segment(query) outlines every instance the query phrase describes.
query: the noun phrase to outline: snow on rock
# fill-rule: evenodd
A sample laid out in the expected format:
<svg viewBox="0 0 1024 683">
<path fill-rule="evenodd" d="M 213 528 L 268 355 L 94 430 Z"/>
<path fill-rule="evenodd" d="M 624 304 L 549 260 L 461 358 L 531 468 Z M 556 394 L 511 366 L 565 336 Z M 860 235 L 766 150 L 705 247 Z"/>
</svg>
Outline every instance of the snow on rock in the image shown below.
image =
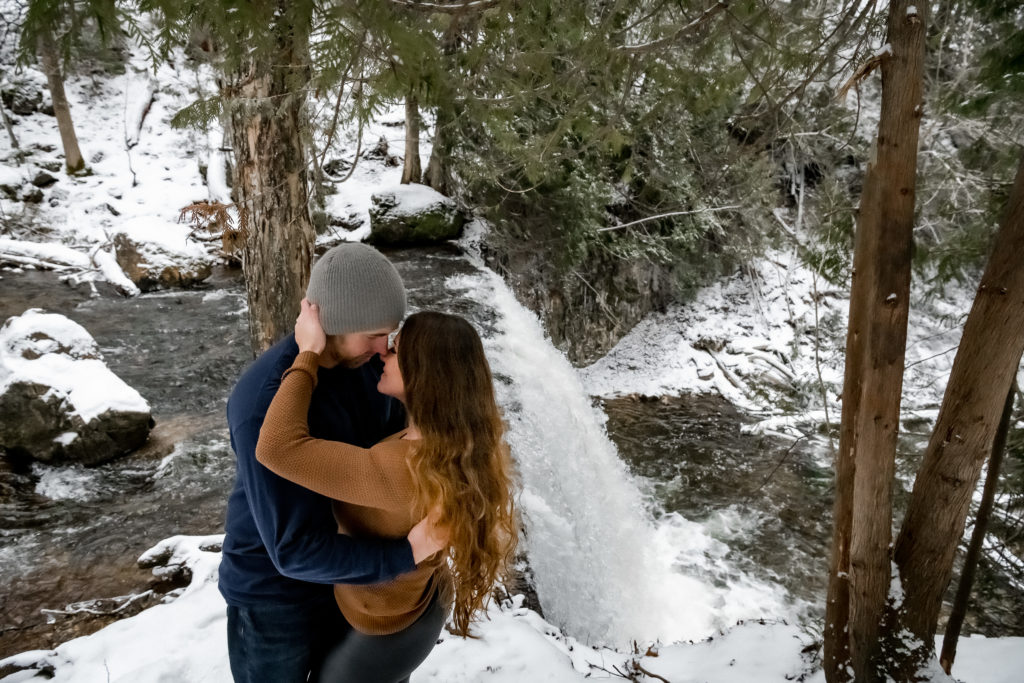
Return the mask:
<svg viewBox="0 0 1024 683">
<path fill-rule="evenodd" d="M 132 450 L 144 442 L 152 425 L 149 406 L 139 393 L 113 374 L 103 361 L 96 342 L 83 327 L 61 315 L 47 313 L 39 309 L 30 309 L 20 316 L 9 318 L 0 330 L 0 414 L 5 415 L 0 427 L 0 450 L 26 453 L 43 462 L 72 461 L 95 464 Z"/>
<path fill-rule="evenodd" d="M 465 219 L 455 202 L 427 186 L 418 184 L 406 184 L 391 188 L 374 194 L 371 199 L 372 205 L 369 210 L 371 230 L 369 241 L 378 244 L 398 245 L 403 244 L 426 244 L 459 238 Z"/>
<path fill-rule="evenodd" d="M 168 251 L 162 242 L 138 235 L 134 239 L 124 232 L 119 232 L 113 238 L 113 253 L 108 256 L 114 270 L 123 271 L 122 278 L 137 291 L 150 291 L 164 287 L 191 287 L 210 276 L 212 269 L 208 258 L 202 254 Z M 117 284 L 121 282 L 113 270 L 107 275 L 108 279 Z"/>
</svg>

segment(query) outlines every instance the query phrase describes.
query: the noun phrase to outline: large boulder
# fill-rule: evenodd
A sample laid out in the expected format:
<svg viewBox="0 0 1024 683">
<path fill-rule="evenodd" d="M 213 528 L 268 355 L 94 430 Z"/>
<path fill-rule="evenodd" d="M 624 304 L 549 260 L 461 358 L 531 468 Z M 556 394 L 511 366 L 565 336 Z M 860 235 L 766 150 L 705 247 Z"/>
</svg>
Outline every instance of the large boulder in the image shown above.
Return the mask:
<svg viewBox="0 0 1024 683">
<path fill-rule="evenodd" d="M 142 397 L 106 367 L 95 341 L 83 327 L 61 315 L 46 313 L 40 309 L 30 309 L 20 316 L 9 318 L 0 330 L 0 439 L 0 451 L 9 456 L 31 457 L 46 463 L 77 462 L 90 465 L 101 463 L 135 449 L 144 443 L 153 425 L 149 405 Z"/>
<path fill-rule="evenodd" d="M 418 184 L 407 184 L 374 194 L 371 198 L 371 206 L 369 210 L 371 232 L 368 239 L 372 243 L 386 245 L 416 245 L 436 243 L 460 237 L 466 218 L 453 201 L 427 186 Z"/>
<path fill-rule="evenodd" d="M 118 266 L 122 269 L 127 277 L 143 292 L 167 288 L 186 288 L 194 286 L 209 277 L 212 271 L 210 258 L 205 252 L 195 249 L 170 249 L 152 242 L 138 241 L 125 232 L 118 232 L 113 239 L 114 252 Z"/>
</svg>

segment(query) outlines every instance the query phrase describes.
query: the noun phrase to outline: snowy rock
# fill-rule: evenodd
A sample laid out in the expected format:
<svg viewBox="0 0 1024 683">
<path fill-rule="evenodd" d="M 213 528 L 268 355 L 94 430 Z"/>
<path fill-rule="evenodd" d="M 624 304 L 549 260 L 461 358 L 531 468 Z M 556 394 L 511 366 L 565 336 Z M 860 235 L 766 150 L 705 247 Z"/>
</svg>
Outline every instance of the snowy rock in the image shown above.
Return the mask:
<svg viewBox="0 0 1024 683">
<path fill-rule="evenodd" d="M 20 115 L 29 115 L 43 109 L 43 95 L 41 90 L 28 83 L 9 84 L 0 94 L 4 106 L 14 113 Z"/>
<path fill-rule="evenodd" d="M 163 288 L 186 287 L 193 286 L 209 277 L 211 273 L 211 267 L 208 261 L 195 258 L 182 260 L 180 256 L 169 254 L 153 243 L 139 244 L 123 233 L 117 233 L 113 239 L 114 249 L 117 263 L 131 281 L 142 291 L 150 291 Z"/>
<path fill-rule="evenodd" d="M 30 309 L 20 316 L 9 318 L 0 330 L 0 413 L 5 417 L 0 424 L 0 451 L 7 455 L 27 455 L 43 462 L 54 463 L 74 461 L 86 464 L 97 464 L 131 451 L 144 443 L 153 424 L 148 403 L 135 391 L 109 370 L 103 361 L 96 342 L 83 327 L 61 315 L 46 313 L 40 309 Z"/>
<path fill-rule="evenodd" d="M 452 200 L 424 185 L 406 184 L 372 195 L 369 212 L 371 231 L 369 241 L 376 244 L 397 245 L 428 244 L 459 238 L 466 218 Z"/>
</svg>

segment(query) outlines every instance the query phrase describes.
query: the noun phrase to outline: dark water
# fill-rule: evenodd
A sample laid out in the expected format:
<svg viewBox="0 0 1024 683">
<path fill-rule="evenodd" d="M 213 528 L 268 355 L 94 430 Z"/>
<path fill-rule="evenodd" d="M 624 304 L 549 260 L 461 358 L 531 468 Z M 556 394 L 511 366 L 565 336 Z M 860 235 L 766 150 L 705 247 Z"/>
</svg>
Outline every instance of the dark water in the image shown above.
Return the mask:
<svg viewBox="0 0 1024 683">
<path fill-rule="evenodd" d="M 776 438 L 742 433 L 741 426 L 751 420 L 719 397 L 690 396 L 671 400 L 614 399 L 602 402 L 609 419 L 608 432 L 633 472 L 646 480 L 654 500 L 667 512 L 678 512 L 692 521 L 707 522 L 711 530 L 717 525 L 713 520 L 724 511 L 743 521 L 742 534 L 729 534 L 730 561 L 753 576 L 782 584 L 794 598 L 806 602 L 808 620 L 821 622 L 826 587 L 833 498 L 833 476 L 828 443 L 819 438 L 794 443 Z M 1010 580 L 1013 575 L 984 560 L 980 565 L 971 606 L 963 631 L 991 636 L 1024 636 L 1024 595 Z M 912 425 L 900 443 L 898 471 L 909 487 L 928 433 L 924 425 Z M 1024 436 L 1019 429 L 1007 455 L 1001 491 L 1021 490 Z M 896 517 L 901 514 L 908 494 L 902 486 L 895 486 Z M 954 594 L 959 565 L 947 599 L 946 610 Z"/>
</svg>

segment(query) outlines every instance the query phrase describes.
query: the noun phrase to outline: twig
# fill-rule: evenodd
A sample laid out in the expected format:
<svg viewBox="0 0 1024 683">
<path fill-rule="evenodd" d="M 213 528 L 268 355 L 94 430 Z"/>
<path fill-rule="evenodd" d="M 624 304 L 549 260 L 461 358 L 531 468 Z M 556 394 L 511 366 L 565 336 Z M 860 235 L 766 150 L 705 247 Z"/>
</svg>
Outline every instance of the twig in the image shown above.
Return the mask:
<svg viewBox="0 0 1024 683">
<path fill-rule="evenodd" d="M 805 433 L 795 440 L 764 479 L 760 485 L 746 496 L 742 502 L 747 503 L 752 497 L 763 489 L 786 461 L 789 456 L 800 442 L 808 438 Z"/>
<path fill-rule="evenodd" d="M 620 225 L 600 228 L 596 232 L 602 232 L 627 228 L 636 225 L 664 218 L 685 215 L 690 215 L 739 209 L 741 205 L 729 205 L 729 206 L 709 208 L 685 211 L 670 212 L 644 218 Z"/>
<path fill-rule="evenodd" d="M 484 11 L 499 4 L 502 0 L 471 0 L 467 2 L 450 3 L 420 2 L 416 0 L 391 0 L 392 3 L 414 10 L 433 13 L 458 14 Z"/>
<path fill-rule="evenodd" d="M 633 663 L 637 670 L 638 670 L 646 676 L 657 679 L 666 683 L 672 683 L 669 680 L 657 674 L 651 672 L 645 669 L 638 661 L 634 660 Z"/>
<path fill-rule="evenodd" d="M 706 9 L 700 16 L 680 28 L 671 35 L 648 43 L 636 45 L 624 45 L 617 48 L 620 52 L 631 55 L 647 53 L 670 47 L 683 38 L 690 36 L 721 12 L 728 8 L 728 2 L 720 0 Z"/>
</svg>

